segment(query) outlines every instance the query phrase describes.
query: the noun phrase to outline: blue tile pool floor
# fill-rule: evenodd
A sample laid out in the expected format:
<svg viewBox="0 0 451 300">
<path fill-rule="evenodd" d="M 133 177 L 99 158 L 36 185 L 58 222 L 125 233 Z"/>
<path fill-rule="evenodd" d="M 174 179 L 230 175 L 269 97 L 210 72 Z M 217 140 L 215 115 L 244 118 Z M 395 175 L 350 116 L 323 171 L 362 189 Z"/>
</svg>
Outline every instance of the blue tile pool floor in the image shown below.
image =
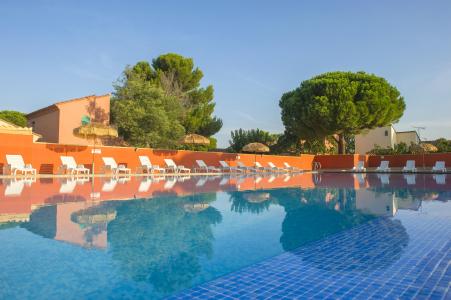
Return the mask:
<svg viewBox="0 0 451 300">
<path fill-rule="evenodd" d="M 277 256 L 185 291 L 171 298 L 176 299 L 335 299 L 451 299 L 450 285 L 451 279 L 451 232 L 450 203 L 426 202 L 419 211 L 398 211 L 396 217 L 380 217 L 358 226 L 294 250 Z"/>
</svg>

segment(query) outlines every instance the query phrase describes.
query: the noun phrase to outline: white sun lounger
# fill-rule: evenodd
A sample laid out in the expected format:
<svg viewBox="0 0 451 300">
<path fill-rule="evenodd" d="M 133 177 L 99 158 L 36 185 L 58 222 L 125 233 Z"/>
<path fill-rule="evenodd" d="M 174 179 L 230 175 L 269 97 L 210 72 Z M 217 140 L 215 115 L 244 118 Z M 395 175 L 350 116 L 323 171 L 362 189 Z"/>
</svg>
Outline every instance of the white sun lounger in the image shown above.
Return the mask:
<svg viewBox="0 0 451 300">
<path fill-rule="evenodd" d="M 183 166 L 184 165 L 178 165 L 178 167 L 172 159 L 164 159 L 165 162 L 167 166 L 166 170 L 169 171 L 176 173 L 184 172 L 189 173 L 192 171 L 190 169 Z"/>
<path fill-rule="evenodd" d="M 432 172 L 447 172 L 447 170 L 445 166 L 445 161 L 436 161 L 434 166 L 432 168 Z"/>
<path fill-rule="evenodd" d="M 355 165 L 352 169 L 353 172 L 365 172 L 366 170 L 366 168 L 364 166 L 364 161 L 358 161 L 358 163 L 356 167 Z"/>
<path fill-rule="evenodd" d="M 417 170 L 415 166 L 415 160 L 407 160 L 406 164 L 403 168 L 402 171 L 405 172 L 416 172 Z"/>
<path fill-rule="evenodd" d="M 122 173 L 129 174 L 131 173 L 131 170 L 123 165 L 117 165 L 117 164 L 114 158 L 110 157 L 103 157 L 103 159 L 106 169 L 109 169 L 116 175 L 122 172 Z"/>
<path fill-rule="evenodd" d="M 282 168 L 278 167 L 273 163 L 272 162 L 268 162 L 269 167 L 271 171 L 282 172 L 284 172 L 289 171 L 285 168 Z"/>
<path fill-rule="evenodd" d="M 249 167 L 243 164 L 242 162 L 238 161 L 237 162 L 237 167 L 245 172 L 247 171 L 256 172 L 257 170 L 257 169 L 253 167 Z"/>
<path fill-rule="evenodd" d="M 221 169 L 218 168 L 214 166 L 209 166 L 202 160 L 196 160 L 196 162 L 198 166 L 199 167 L 194 170 L 198 171 L 205 170 L 207 173 L 212 172 L 221 172 Z"/>
<path fill-rule="evenodd" d="M 219 160 L 219 162 L 221 166 L 221 169 L 224 173 L 225 171 L 232 172 L 242 172 L 244 171 L 238 168 L 239 167 L 234 167 L 230 166 L 227 162 L 221 160 L 220 162 Z"/>
<path fill-rule="evenodd" d="M 255 162 L 255 169 L 258 171 L 270 171 L 272 170 L 268 167 L 265 167 L 260 164 L 259 162 Z"/>
<path fill-rule="evenodd" d="M 68 172 L 72 175 L 80 174 L 89 175 L 90 171 L 90 170 L 84 167 L 84 165 L 77 165 L 77 164 L 73 156 L 60 156 L 61 161 L 62 163 L 62 167 L 63 167 L 65 171 L 70 171 Z"/>
<path fill-rule="evenodd" d="M 389 172 L 390 170 L 389 165 L 389 161 L 383 160 L 380 162 L 380 166 L 376 168 L 376 171 L 379 172 Z"/>
<path fill-rule="evenodd" d="M 152 165 L 152 164 L 148 156 L 139 156 L 139 158 L 141 165 L 142 170 L 148 173 L 152 173 L 155 171 L 162 172 L 160 173 L 165 173 L 165 169 L 160 167 L 157 165 Z"/>
<path fill-rule="evenodd" d="M 289 164 L 286 162 L 284 162 L 284 165 L 286 169 L 287 170 L 291 172 L 303 172 L 303 169 L 297 168 L 298 167 L 293 167 Z"/>
<path fill-rule="evenodd" d="M 10 172 L 15 176 L 16 176 L 18 172 L 22 173 L 24 175 L 31 174 L 32 176 L 36 176 L 36 169 L 35 169 L 30 165 L 32 164 L 25 164 L 23 159 L 21 155 L 6 155 L 6 158 Z"/>
</svg>

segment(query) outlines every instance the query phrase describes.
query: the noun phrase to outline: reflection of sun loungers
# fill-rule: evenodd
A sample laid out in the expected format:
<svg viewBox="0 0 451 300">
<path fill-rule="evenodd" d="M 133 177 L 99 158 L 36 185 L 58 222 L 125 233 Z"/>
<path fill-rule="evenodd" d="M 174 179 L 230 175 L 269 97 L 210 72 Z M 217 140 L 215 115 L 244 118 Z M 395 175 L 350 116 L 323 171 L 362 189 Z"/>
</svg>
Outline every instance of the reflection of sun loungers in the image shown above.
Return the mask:
<svg viewBox="0 0 451 300">
<path fill-rule="evenodd" d="M 23 180 L 14 180 L 14 179 L 10 181 L 6 186 L 4 193 L 5 196 L 20 196 L 23 190 L 25 183 Z"/>
<path fill-rule="evenodd" d="M 436 183 L 437 184 L 441 185 L 446 184 L 446 174 L 434 174 L 433 177 Z"/>
<path fill-rule="evenodd" d="M 415 185 L 416 183 L 416 175 L 414 174 L 406 174 L 405 173 L 404 178 L 406 181 L 408 185 Z"/>
<path fill-rule="evenodd" d="M 167 177 L 164 185 L 164 189 L 170 189 L 174 187 L 177 181 L 175 177 Z"/>
<path fill-rule="evenodd" d="M 208 179 L 207 177 L 201 177 L 201 179 L 200 177 L 198 181 L 197 181 L 195 186 L 197 187 L 201 187 L 204 186 Z"/>
<path fill-rule="evenodd" d="M 110 192 L 114 191 L 115 188 L 117 184 L 118 180 L 115 178 L 111 178 L 110 180 L 105 182 L 102 187 L 102 191 L 105 192 Z"/>
<path fill-rule="evenodd" d="M 377 177 L 380 179 L 381 183 L 385 185 L 385 184 L 387 185 L 389 184 L 389 180 L 390 176 L 389 174 L 377 174 Z"/>
<path fill-rule="evenodd" d="M 138 192 L 139 192 L 143 193 L 148 191 L 152 183 L 152 182 L 151 178 L 146 177 L 144 178 L 143 178 L 139 185 Z"/>
<path fill-rule="evenodd" d="M 72 193 L 74 190 L 77 184 L 77 181 L 74 179 L 68 179 L 61 183 L 61 185 L 59 191 L 59 193 L 63 194 Z"/>
<path fill-rule="evenodd" d="M 358 174 L 354 174 L 355 179 L 356 178 L 360 185 L 364 185 L 365 183 L 365 178 L 363 173 L 356 173 Z"/>
</svg>

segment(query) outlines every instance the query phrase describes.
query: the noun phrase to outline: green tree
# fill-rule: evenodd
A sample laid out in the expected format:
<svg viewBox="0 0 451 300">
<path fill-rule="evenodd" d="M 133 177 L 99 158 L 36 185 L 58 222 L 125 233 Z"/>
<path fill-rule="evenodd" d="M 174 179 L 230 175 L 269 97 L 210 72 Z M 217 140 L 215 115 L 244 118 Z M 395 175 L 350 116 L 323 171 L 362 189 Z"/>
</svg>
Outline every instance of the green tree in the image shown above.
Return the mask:
<svg viewBox="0 0 451 300">
<path fill-rule="evenodd" d="M 26 127 L 27 125 L 27 119 L 25 114 L 17 111 L 3 110 L 4 111 L 0 111 L 0 119 L 2 119 L 18 126 L 22 127 Z"/>
<path fill-rule="evenodd" d="M 244 130 L 240 128 L 231 132 L 231 140 L 229 140 L 229 145 L 230 143 L 229 150 L 231 152 L 241 152 L 244 146 L 249 143 L 257 142 L 262 143 L 268 146 L 272 146 L 276 144 L 279 135 L 270 133 L 266 131 L 258 129 Z"/>
<path fill-rule="evenodd" d="M 127 142 L 134 146 L 147 147 L 153 147 L 176 148 L 178 140 L 182 137 L 185 131 L 180 121 L 183 116 L 183 108 L 180 102 L 175 96 L 169 95 L 161 88 L 151 81 L 147 80 L 145 70 L 137 73 L 135 68 L 126 68 L 123 78 L 115 86 L 115 91 L 111 105 L 111 115 L 113 123 L 117 126 L 120 134 Z"/>
<path fill-rule="evenodd" d="M 213 86 L 210 85 L 205 88 L 200 86 L 200 82 L 203 77 L 203 73 L 199 68 L 195 67 L 192 58 L 186 58 L 180 55 L 172 53 L 168 53 L 160 56 L 153 60 L 151 64 L 145 61 L 139 62 L 131 68 L 129 76 L 137 76 L 141 78 L 145 81 L 151 82 L 163 89 L 167 95 L 175 97 L 179 100 L 184 109 L 184 113 L 181 122 L 187 133 L 195 133 L 210 137 L 219 131 L 222 127 L 222 121 L 220 118 L 213 116 L 215 105 L 213 101 L 214 95 Z"/>
<path fill-rule="evenodd" d="M 282 110 L 282 121 L 289 136 L 300 139 L 319 138 L 329 136 L 338 135 L 337 141 L 340 154 L 345 153 L 345 135 L 355 135 L 364 130 L 388 125 L 398 121 L 401 117 L 405 109 L 405 103 L 398 90 L 381 77 L 361 72 L 331 72 L 322 74 L 302 82 L 300 86 L 294 90 L 286 93 L 282 96 L 279 105 Z"/>
<path fill-rule="evenodd" d="M 436 152 L 451 152 L 451 140 L 448 140 L 444 138 L 438 138 L 433 144 L 437 147 L 438 151 Z"/>
</svg>

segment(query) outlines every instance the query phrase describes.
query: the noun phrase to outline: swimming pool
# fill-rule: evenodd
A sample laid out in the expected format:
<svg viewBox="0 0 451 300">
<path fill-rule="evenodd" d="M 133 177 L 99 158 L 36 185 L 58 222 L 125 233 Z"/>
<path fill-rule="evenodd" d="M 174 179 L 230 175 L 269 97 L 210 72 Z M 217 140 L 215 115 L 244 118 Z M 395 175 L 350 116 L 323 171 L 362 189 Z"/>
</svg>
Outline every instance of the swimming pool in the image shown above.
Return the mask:
<svg viewBox="0 0 451 300">
<path fill-rule="evenodd" d="M 70 299 L 91 298 L 256 298 L 319 298 L 426 297 L 441 299 L 449 296 L 451 246 L 451 179 L 448 175 L 357 174 L 309 174 L 232 177 L 213 176 L 96 178 L 93 182 L 88 179 L 68 179 L 45 178 L 28 181 L 2 179 L 0 190 L 0 298 Z"/>
</svg>

